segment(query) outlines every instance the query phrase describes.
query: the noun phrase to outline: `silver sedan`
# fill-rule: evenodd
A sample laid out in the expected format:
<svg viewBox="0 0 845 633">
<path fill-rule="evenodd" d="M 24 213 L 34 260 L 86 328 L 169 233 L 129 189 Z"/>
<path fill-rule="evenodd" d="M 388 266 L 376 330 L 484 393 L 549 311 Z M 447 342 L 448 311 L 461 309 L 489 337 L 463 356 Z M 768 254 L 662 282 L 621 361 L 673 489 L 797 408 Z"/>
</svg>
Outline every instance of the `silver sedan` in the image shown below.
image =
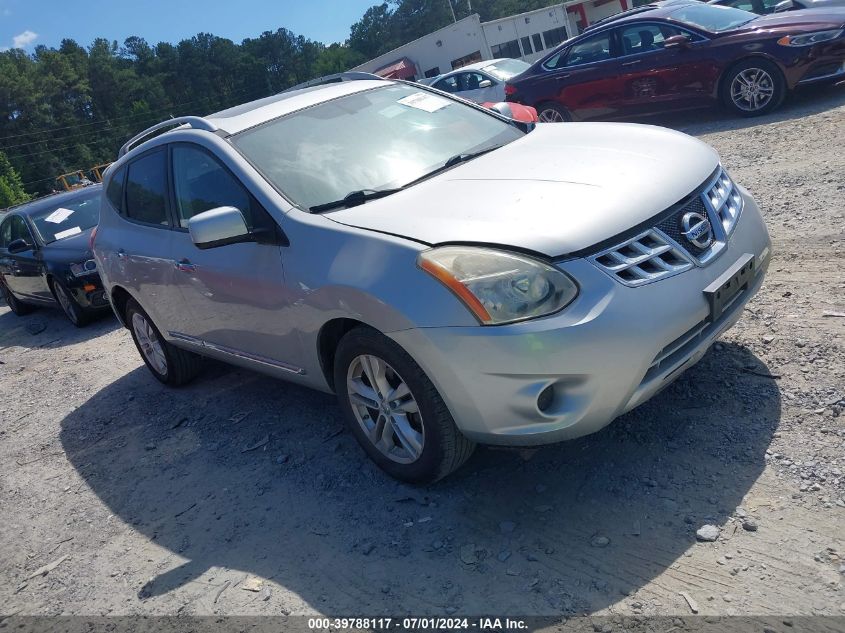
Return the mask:
<svg viewBox="0 0 845 633">
<path fill-rule="evenodd" d="M 189 117 L 164 123 L 128 142 L 108 172 L 94 250 L 109 299 L 153 375 L 166 385 L 180 385 L 196 377 L 205 355 L 337 395 L 351 430 L 369 456 L 390 475 L 414 482 L 436 481 L 465 463 L 477 443 L 528 447 L 590 434 L 653 396 L 701 358 L 713 341 L 740 318 L 744 304 L 759 290 L 770 258 L 770 239 L 754 199 L 725 172 L 714 149 L 681 133 L 644 125 L 596 123 L 530 126 L 416 85 L 386 81 L 355 81 L 286 93 L 201 118 Z M 153 132 L 173 123 L 181 126 L 144 141 Z"/>
</svg>

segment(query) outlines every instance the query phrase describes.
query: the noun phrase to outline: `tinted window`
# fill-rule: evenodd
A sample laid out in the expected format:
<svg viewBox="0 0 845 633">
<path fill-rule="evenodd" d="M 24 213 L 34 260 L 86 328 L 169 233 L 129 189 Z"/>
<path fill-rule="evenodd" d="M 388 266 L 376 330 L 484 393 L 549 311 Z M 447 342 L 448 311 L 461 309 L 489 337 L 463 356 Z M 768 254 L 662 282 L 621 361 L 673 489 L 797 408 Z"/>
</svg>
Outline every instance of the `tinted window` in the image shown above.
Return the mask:
<svg viewBox="0 0 845 633">
<path fill-rule="evenodd" d="M 7 248 L 9 243 L 11 242 L 11 218 L 5 218 L 7 219 L 0 224 L 0 248 Z"/>
<path fill-rule="evenodd" d="M 254 204 L 249 194 L 230 172 L 206 151 L 185 145 L 174 145 L 172 151 L 174 186 L 178 219 L 182 227 L 187 227 L 189 218 L 205 211 L 224 206 L 231 206 L 239 209 L 243 213 L 249 227 L 254 228 L 252 220 Z"/>
<path fill-rule="evenodd" d="M 516 39 L 511 41 L 491 46 L 491 51 L 494 58 L 519 58 L 521 54 L 518 41 Z"/>
<path fill-rule="evenodd" d="M 620 29 L 622 47 L 624 55 L 629 55 L 659 50 L 663 49 L 665 39 L 672 36 L 680 34 L 679 30 L 666 25 L 646 24 L 639 24 Z"/>
<path fill-rule="evenodd" d="M 457 75 L 453 75 L 443 79 L 435 83 L 434 87 L 440 90 L 451 93 L 459 91 Z"/>
<path fill-rule="evenodd" d="M 118 212 L 122 212 L 123 202 L 123 196 L 124 180 L 126 172 L 125 166 L 119 169 L 112 177 L 109 183 L 106 194 L 110 203 Z"/>
<path fill-rule="evenodd" d="M 43 241 L 48 244 L 80 233 L 97 225 L 99 221 L 99 215 L 101 196 L 101 190 L 97 188 L 69 198 L 65 198 L 59 203 L 45 207 L 40 211 L 31 213 L 30 217 Z"/>
<path fill-rule="evenodd" d="M 424 73 L 425 78 L 430 78 L 438 76 L 440 73 L 439 67 L 435 67 L 428 70 Z"/>
<path fill-rule="evenodd" d="M 529 55 L 534 52 L 531 45 L 531 41 L 530 37 L 526 36 L 521 38 L 521 42 L 524 55 Z"/>
<path fill-rule="evenodd" d="M 543 32 L 543 38 L 547 48 L 551 48 L 564 41 L 568 37 L 564 27 L 560 27 Z"/>
<path fill-rule="evenodd" d="M 571 47 L 565 61 L 565 66 L 571 66 L 595 62 L 610 59 L 611 55 L 610 48 L 610 33 L 604 33 L 589 38 L 578 43 Z"/>
<path fill-rule="evenodd" d="M 23 239 L 29 244 L 33 244 L 33 239 L 24 219 L 19 216 L 13 215 L 5 220 L 0 228 L 0 246 L 7 248 L 10 243 L 18 239 Z"/>
<path fill-rule="evenodd" d="M 682 7 L 668 14 L 671 18 L 713 32 L 727 31 L 747 23 L 759 16 L 736 8 L 713 5 L 697 4 Z"/>
<path fill-rule="evenodd" d="M 533 45 L 536 52 L 542 51 L 544 48 L 541 34 L 540 33 L 532 35 Z"/>
<path fill-rule="evenodd" d="M 166 193 L 166 152 L 163 148 L 144 156 L 131 163 L 128 167 L 128 175 L 126 185 L 126 193 L 124 214 L 129 218 L 141 222 L 152 224 L 168 225 L 165 197 Z"/>
</svg>

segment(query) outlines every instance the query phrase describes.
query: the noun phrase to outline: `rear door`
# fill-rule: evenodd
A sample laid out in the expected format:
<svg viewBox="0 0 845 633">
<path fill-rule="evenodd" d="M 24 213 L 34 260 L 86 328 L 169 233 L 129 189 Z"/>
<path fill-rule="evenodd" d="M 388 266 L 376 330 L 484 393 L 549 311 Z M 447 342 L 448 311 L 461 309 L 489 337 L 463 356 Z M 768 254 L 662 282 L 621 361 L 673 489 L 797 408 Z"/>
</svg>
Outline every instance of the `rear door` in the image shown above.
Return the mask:
<svg viewBox="0 0 845 633">
<path fill-rule="evenodd" d="M 202 250 L 193 244 L 187 229 L 190 218 L 199 213 L 222 206 L 232 206 L 240 209 L 250 230 L 261 229 L 275 233 L 278 229 L 272 219 L 229 168 L 205 148 L 189 143 L 176 143 L 171 146 L 172 177 L 175 221 L 178 225 L 174 237 L 174 253 L 177 265 L 176 283 L 190 312 L 190 320 L 182 324 L 180 334 L 210 345 L 219 350 L 255 361 L 264 362 L 283 369 L 296 369 L 301 361 L 299 338 L 290 321 L 291 298 L 284 281 L 282 249 L 278 244 L 240 243 Z"/>
<path fill-rule="evenodd" d="M 713 84 L 719 74 L 719 68 L 710 53 L 709 40 L 693 32 L 661 22 L 637 22 L 618 27 L 620 82 L 622 97 L 619 103 L 620 110 L 627 116 L 635 116 L 664 111 L 668 108 L 693 107 L 710 98 Z M 665 40 L 675 35 L 684 35 L 690 40 L 687 46 L 664 47 Z"/>
<path fill-rule="evenodd" d="M 580 40 L 548 59 L 542 66 L 546 72 L 540 82 L 540 102 L 549 101 L 563 105 L 575 119 L 609 118 L 615 115 L 616 104 L 621 96 L 611 31 L 607 30 Z"/>
</svg>

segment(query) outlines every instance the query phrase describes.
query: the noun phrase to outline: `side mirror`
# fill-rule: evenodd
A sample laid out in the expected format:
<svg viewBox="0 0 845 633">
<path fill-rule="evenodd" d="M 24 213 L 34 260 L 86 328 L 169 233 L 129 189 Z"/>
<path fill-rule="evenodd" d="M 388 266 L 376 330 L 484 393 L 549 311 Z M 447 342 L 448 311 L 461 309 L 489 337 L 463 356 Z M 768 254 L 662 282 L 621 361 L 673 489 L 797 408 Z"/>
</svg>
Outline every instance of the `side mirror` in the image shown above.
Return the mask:
<svg viewBox="0 0 845 633">
<path fill-rule="evenodd" d="M 487 79 L 483 79 L 485 80 L 480 81 L 478 85 L 479 88 L 488 88 L 492 86 L 493 84 L 492 80 Z"/>
<path fill-rule="evenodd" d="M 188 223 L 189 233 L 194 244 L 200 249 L 214 248 L 231 244 L 255 241 L 248 228 L 242 213 L 239 209 L 229 206 L 225 206 L 209 210 L 192 217 Z"/>
<path fill-rule="evenodd" d="M 16 239 L 9 243 L 8 248 L 8 252 L 11 254 L 16 254 L 24 252 L 32 249 L 32 246 L 23 239 Z"/>
<path fill-rule="evenodd" d="M 664 42 L 664 48 L 686 48 L 690 44 L 690 40 L 688 36 L 682 34 L 678 34 L 665 39 Z"/>
</svg>

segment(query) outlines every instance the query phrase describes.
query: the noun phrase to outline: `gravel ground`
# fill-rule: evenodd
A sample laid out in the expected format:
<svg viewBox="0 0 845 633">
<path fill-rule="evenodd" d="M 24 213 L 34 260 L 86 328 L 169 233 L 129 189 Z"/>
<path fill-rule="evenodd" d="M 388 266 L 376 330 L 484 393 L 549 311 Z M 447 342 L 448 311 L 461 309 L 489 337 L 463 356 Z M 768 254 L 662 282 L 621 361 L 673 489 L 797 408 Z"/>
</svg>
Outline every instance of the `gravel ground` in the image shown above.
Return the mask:
<svg viewBox="0 0 845 633">
<path fill-rule="evenodd" d="M 672 387 L 596 435 L 534 451 L 481 449 L 461 472 L 425 490 L 401 485 L 381 475 L 345 431 L 333 398 L 214 363 L 188 388 L 167 391 L 147 375 L 128 335 L 109 317 L 76 331 L 55 311 L 42 310 L 20 320 L 0 305 L 0 613 L 43 614 L 555 614 L 690 614 L 690 600 L 701 614 L 845 614 L 845 317 L 845 87 L 814 90 L 793 99 L 777 114 L 745 122 L 708 112 L 657 121 L 698 136 L 717 148 L 734 177 L 756 195 L 774 238 L 774 257 L 767 282 L 738 325 Z"/>
</svg>

